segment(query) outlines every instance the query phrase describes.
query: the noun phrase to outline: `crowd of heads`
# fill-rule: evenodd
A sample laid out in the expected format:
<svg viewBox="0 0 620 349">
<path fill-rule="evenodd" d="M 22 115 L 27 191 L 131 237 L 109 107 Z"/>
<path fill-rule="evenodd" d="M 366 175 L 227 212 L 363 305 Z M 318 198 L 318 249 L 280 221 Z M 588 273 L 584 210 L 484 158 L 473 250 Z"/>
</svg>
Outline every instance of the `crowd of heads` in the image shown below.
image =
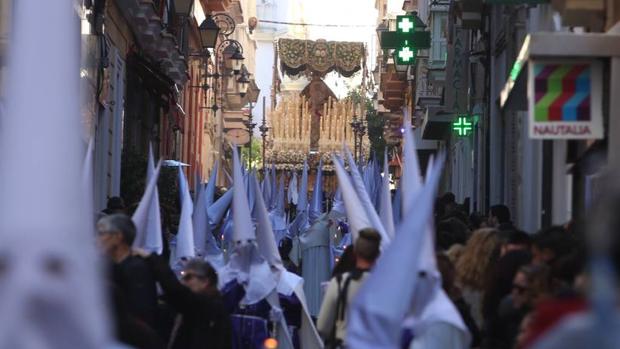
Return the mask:
<svg viewBox="0 0 620 349">
<path fill-rule="evenodd" d="M 467 324 L 474 335 L 474 346 L 485 348 L 526 348 L 540 329 L 540 308 L 551 302 L 581 302 L 585 297 L 587 251 L 583 229 L 579 229 L 574 225 L 546 227 L 536 232 L 526 232 L 518 229 L 513 223 L 509 208 L 504 205 L 493 205 L 485 215 L 479 213 L 469 214 L 463 206 L 455 202 L 453 194 L 449 193 L 437 199 L 435 214 L 437 261 L 443 280 L 443 287 L 465 318 L 471 316 L 475 321 Z"/>
</svg>

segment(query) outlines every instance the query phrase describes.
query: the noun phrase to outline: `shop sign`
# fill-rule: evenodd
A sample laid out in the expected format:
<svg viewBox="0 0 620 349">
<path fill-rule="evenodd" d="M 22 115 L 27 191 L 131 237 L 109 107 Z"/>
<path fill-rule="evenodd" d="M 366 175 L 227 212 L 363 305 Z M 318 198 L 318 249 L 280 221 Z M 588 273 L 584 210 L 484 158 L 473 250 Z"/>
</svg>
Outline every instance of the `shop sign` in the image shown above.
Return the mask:
<svg viewBox="0 0 620 349">
<path fill-rule="evenodd" d="M 530 61 L 529 67 L 528 90 L 529 116 L 529 132 L 530 138 L 539 139 L 600 139 L 604 137 L 602 106 L 602 95 L 603 91 L 602 78 L 602 63 L 597 60 L 535 60 Z"/>
</svg>

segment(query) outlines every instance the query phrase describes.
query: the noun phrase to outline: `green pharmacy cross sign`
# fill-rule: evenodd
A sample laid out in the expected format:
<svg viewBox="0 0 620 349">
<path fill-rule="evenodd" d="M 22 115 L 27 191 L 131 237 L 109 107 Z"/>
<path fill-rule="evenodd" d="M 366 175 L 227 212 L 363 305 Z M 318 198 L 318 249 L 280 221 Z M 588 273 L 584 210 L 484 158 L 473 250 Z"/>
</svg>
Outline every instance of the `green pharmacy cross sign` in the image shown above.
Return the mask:
<svg viewBox="0 0 620 349">
<path fill-rule="evenodd" d="M 425 49 L 430 48 L 430 32 L 416 30 L 416 20 L 419 21 L 415 15 L 409 15 L 397 16 L 396 21 L 396 31 L 387 31 L 381 33 L 380 41 L 382 49 L 394 49 L 394 60 L 397 65 L 410 65 L 415 64 L 418 49 Z"/>
<path fill-rule="evenodd" d="M 459 136 L 464 137 L 470 135 L 473 130 L 473 126 L 472 117 L 469 115 L 460 115 L 456 117 L 456 118 L 452 123 L 452 129 L 456 131 L 458 135 Z"/>
<path fill-rule="evenodd" d="M 398 16 L 397 23 L 397 29 L 399 32 L 406 33 L 413 32 L 415 29 L 415 23 L 413 19 L 409 18 L 414 16 Z"/>
</svg>

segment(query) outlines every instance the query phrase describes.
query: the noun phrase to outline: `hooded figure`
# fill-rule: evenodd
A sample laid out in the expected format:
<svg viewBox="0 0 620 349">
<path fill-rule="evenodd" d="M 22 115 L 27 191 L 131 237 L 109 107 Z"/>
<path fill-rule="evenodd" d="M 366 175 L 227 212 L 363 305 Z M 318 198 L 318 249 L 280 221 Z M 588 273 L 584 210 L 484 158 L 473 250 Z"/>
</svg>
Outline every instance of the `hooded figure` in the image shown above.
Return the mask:
<svg viewBox="0 0 620 349">
<path fill-rule="evenodd" d="M 104 348 L 110 344 L 110 327 L 107 323 L 103 288 L 95 245 L 92 215 L 81 187 L 81 179 L 84 144 L 80 138 L 84 131 L 79 112 L 79 31 L 75 28 L 76 18 L 74 0 L 47 1 L 21 0 L 12 2 L 11 43 L 7 56 L 6 87 L 6 110 L 0 121 L 0 213 L 0 258 L 3 262 L 0 293 L 0 348 Z M 41 40 L 40 23 L 47 23 L 45 40 Z M 39 50 L 46 52 L 46 64 L 41 64 Z"/>
<path fill-rule="evenodd" d="M 297 205 L 296 210 L 296 216 L 294 220 L 289 227 L 290 232 L 293 236 L 297 236 L 307 229 L 309 226 L 308 199 L 307 197 L 308 187 L 308 168 L 307 161 L 304 161 L 301 183 L 299 191 L 299 196 Z"/>
<path fill-rule="evenodd" d="M 298 186 L 297 173 L 293 171 L 292 178 L 289 183 L 287 194 L 287 198 L 288 202 L 289 203 L 293 205 L 297 205 L 299 196 L 298 190 Z"/>
<path fill-rule="evenodd" d="M 277 193 L 275 197 L 275 205 L 274 209 L 269 212 L 269 215 L 271 222 L 274 234 L 275 234 L 276 244 L 280 243 L 281 239 L 288 235 L 288 227 L 286 219 L 285 205 L 284 190 L 284 176 L 281 175 Z"/>
<path fill-rule="evenodd" d="M 212 226 L 209 221 L 208 212 L 209 205 L 213 203 L 213 197 L 215 190 L 215 183 L 217 179 L 217 164 L 216 164 L 206 189 L 203 189 L 203 185 L 198 186 L 196 205 L 193 214 L 193 218 L 194 238 L 197 254 L 209 262 L 216 270 L 220 270 L 224 265 L 224 260 L 223 255 L 217 243 L 213 234 Z"/>
<path fill-rule="evenodd" d="M 348 235 L 350 238 L 350 234 L 345 234 L 340 227 L 345 225 L 346 217 L 346 211 L 342 197 L 341 189 L 338 187 L 334 195 L 332 208 L 328 215 L 328 223 L 329 233 L 332 249 L 334 251 L 334 255 L 339 257 L 346 246 L 341 246 L 346 243 L 345 239 Z"/>
<path fill-rule="evenodd" d="M 380 198 L 379 213 L 381 221 L 389 237 L 392 239 L 394 238 L 395 225 L 394 225 L 391 194 L 389 184 L 389 169 L 388 164 L 387 153 L 384 153 L 384 159 L 383 176 L 381 185 L 380 190 Z"/>
<path fill-rule="evenodd" d="M 302 262 L 302 276 L 304 279 L 304 290 L 307 297 L 309 310 L 312 316 L 317 316 L 320 310 L 323 296 L 321 286 L 322 283 L 328 281 L 331 276 L 332 260 L 328 221 L 327 215 L 322 214 L 322 186 L 321 173 L 322 161 L 320 161 L 314 188 L 309 214 L 312 224 L 309 228 L 303 231 L 299 237 L 299 245 L 301 250 Z M 302 189 L 305 182 L 307 186 L 307 171 L 304 171 L 304 176 L 302 182 Z"/>
<path fill-rule="evenodd" d="M 299 266 L 301 261 L 301 250 L 299 238 L 301 234 L 309 228 L 308 205 L 307 197 L 308 185 L 308 167 L 307 162 L 305 159 L 303 167 L 302 177 L 298 201 L 296 208 L 296 215 L 294 220 L 289 225 L 289 230 L 292 240 L 292 248 L 290 254 L 291 261 L 297 266 Z"/>
<path fill-rule="evenodd" d="M 178 170 L 179 188 L 181 200 L 181 210 L 180 219 L 176 236 L 174 242 L 174 248 L 171 253 L 170 260 L 171 268 L 174 270 L 180 270 L 182 262 L 195 256 L 195 251 L 194 234 L 192 218 L 193 208 L 193 204 L 189 190 L 189 186 L 181 166 L 179 166 Z"/>
<path fill-rule="evenodd" d="M 356 190 L 351 182 L 351 180 L 344 167 L 340 159 L 335 156 L 332 157 L 339 185 L 346 210 L 351 238 L 351 242 L 353 242 L 357 239 L 359 231 L 362 229 L 373 226 L 364 210 L 360 209 L 363 206 Z"/>
<path fill-rule="evenodd" d="M 145 191 L 136 210 L 132 216 L 132 220 L 136 226 L 136 237 L 133 244 L 133 247 L 141 248 L 157 254 L 161 254 L 163 250 L 163 243 L 159 199 L 157 187 L 157 183 L 161 165 L 161 160 L 155 169 L 151 146 L 149 146 L 149 154 L 147 166 L 147 183 Z"/>
<path fill-rule="evenodd" d="M 422 185 L 414 174 L 419 172 L 417 161 L 412 161 L 415 151 L 412 134 L 408 131 L 405 136 L 405 164 L 402 178 L 412 178 L 413 180 L 404 182 L 403 189 L 407 209 L 393 242 L 380 257 L 371 275 L 361 289 L 350 310 L 349 326 L 347 330 L 347 345 L 357 348 L 401 348 L 401 334 L 403 327 L 416 334 L 410 348 L 469 348 L 470 335 L 458 312 L 441 287 L 441 280 L 435 259 L 432 232 L 432 216 L 436 191 L 443 165 L 443 157 L 434 165 L 429 166 L 426 185 Z M 399 280 L 398 287 L 384 287 L 394 280 Z M 405 270 L 401 265 L 408 265 Z"/>
<path fill-rule="evenodd" d="M 233 148 L 233 205 L 232 216 L 233 224 L 231 253 L 228 262 L 221 273 L 221 282 L 224 286 L 222 290 L 228 310 L 231 315 L 235 337 L 234 348 L 259 347 L 269 335 L 267 331 L 267 322 L 271 319 L 272 309 L 272 304 L 277 304 L 276 288 L 277 284 L 277 276 L 273 274 L 270 266 L 257 248 L 256 237 L 245 185 L 237 150 Z M 271 296 L 271 301 L 266 300 Z"/>
<path fill-rule="evenodd" d="M 381 236 L 381 243 L 383 247 L 390 243 L 390 239 L 380 219 L 370 196 L 366 190 L 363 180 L 355 163 L 352 155 L 346 145 L 344 150 L 349 160 L 349 164 L 351 168 L 351 181 L 357 193 L 361 203 L 361 206 L 368 217 L 370 223 L 370 227 L 375 228 Z"/>
<path fill-rule="evenodd" d="M 322 160 L 321 158 L 317 169 L 315 182 L 312 196 L 308 212 L 310 224 L 315 223 L 319 217 L 323 214 L 323 205 L 322 166 Z"/>
<path fill-rule="evenodd" d="M 328 216 L 324 214 L 316 220 L 312 226 L 301 234 L 299 239 L 302 258 L 302 276 L 304 280 L 304 290 L 307 297 L 309 310 L 312 316 L 317 316 L 319 312 L 323 297 L 321 284 L 329 280 L 331 276 L 332 262 L 332 256 L 330 246 L 330 241 L 328 221 Z"/>
<path fill-rule="evenodd" d="M 215 229 L 222 220 L 226 214 L 228 210 L 233 199 L 233 190 L 230 189 L 216 201 L 209 205 L 207 211 L 207 215 L 211 229 Z"/>
<path fill-rule="evenodd" d="M 266 200 L 268 206 L 272 199 L 273 192 L 275 189 L 273 186 L 272 178 L 272 174 L 270 170 L 266 169 L 264 172 L 265 175 L 262 184 L 262 193 L 264 200 Z"/>
<path fill-rule="evenodd" d="M 268 262 L 278 279 L 278 284 L 277 288 L 279 304 L 284 316 L 280 323 L 284 322 L 283 330 L 277 333 L 285 332 L 289 335 L 279 339 L 281 349 L 287 346 L 289 338 L 296 348 L 309 349 L 322 348 L 322 344 L 308 310 L 303 289 L 303 279 L 296 275 L 287 271 L 283 264 L 277 247 L 266 206 L 260 192 L 256 189 L 257 202 L 253 216 L 257 223 L 256 238 L 259 251 Z M 292 328 L 292 334 L 287 330 Z"/>
</svg>

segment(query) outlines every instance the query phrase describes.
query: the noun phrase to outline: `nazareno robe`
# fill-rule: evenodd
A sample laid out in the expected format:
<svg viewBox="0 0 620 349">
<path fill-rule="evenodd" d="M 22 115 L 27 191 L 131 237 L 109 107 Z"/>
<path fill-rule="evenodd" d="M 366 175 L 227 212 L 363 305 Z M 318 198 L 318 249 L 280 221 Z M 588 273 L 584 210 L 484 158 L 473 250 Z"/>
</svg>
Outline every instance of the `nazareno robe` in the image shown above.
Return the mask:
<svg viewBox="0 0 620 349">
<path fill-rule="evenodd" d="M 322 297 L 321 284 L 329 280 L 331 276 L 332 262 L 332 254 L 330 248 L 330 239 L 326 216 L 326 214 L 320 218 L 308 229 L 300 235 L 300 242 L 302 254 L 302 276 L 304 280 L 304 290 L 307 300 L 308 309 L 311 316 L 316 317 L 319 313 L 322 301 Z"/>
</svg>

